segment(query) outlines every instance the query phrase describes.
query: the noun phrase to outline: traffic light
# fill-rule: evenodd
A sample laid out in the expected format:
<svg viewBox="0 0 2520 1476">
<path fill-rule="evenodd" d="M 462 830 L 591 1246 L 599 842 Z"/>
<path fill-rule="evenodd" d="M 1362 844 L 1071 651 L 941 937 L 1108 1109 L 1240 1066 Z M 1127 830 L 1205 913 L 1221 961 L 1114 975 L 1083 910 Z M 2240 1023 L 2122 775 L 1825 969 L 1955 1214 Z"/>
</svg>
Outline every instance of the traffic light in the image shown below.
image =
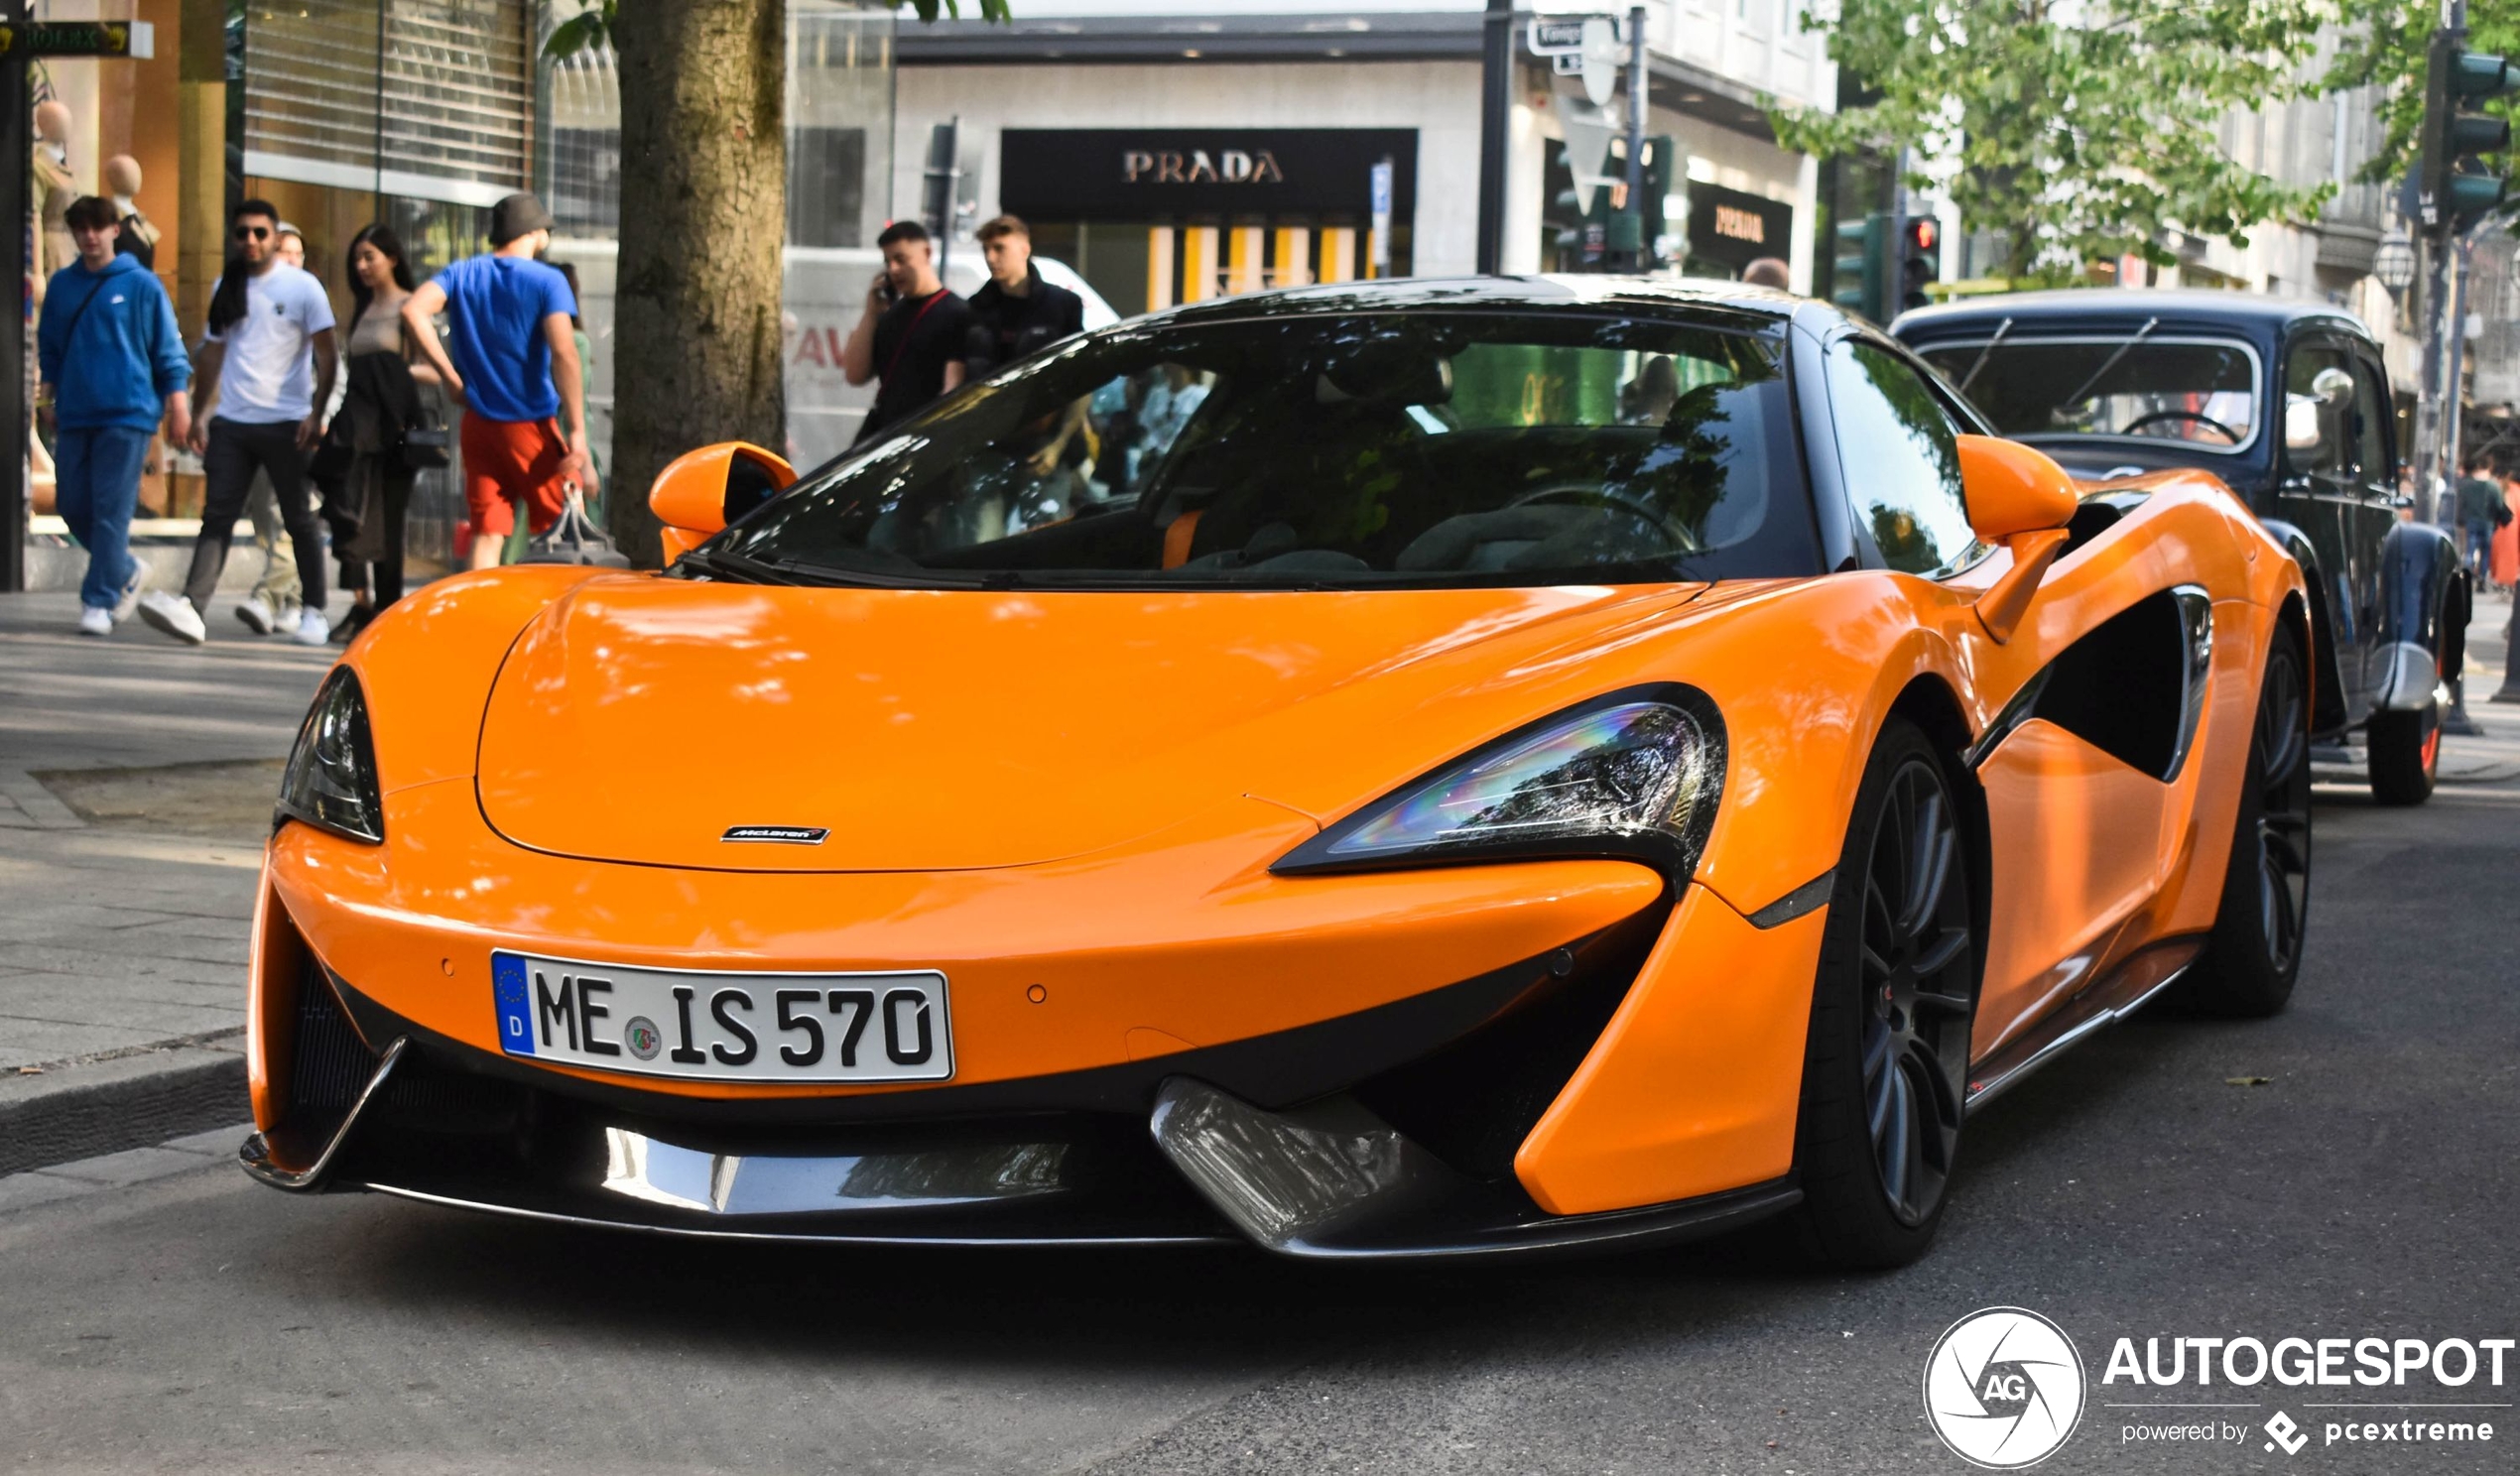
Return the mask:
<svg viewBox="0 0 2520 1476">
<path fill-rule="evenodd" d="M 1901 256 L 1902 288 L 1899 307 L 1903 310 L 1931 306 L 1930 286 L 1941 280 L 1940 223 L 1933 215 L 1910 216 L 1904 223 Z"/>
<path fill-rule="evenodd" d="M 2507 120 L 2461 110 L 2520 90 L 2520 70 L 2500 57 L 2466 51 L 2464 30 L 2445 28 L 2436 32 L 2429 51 L 2426 105 L 2421 142 L 2420 185 L 2426 223 L 2458 233 L 2496 211 L 2506 198 L 2505 178 L 2490 171 L 2479 156 L 2506 153 L 2512 134 Z"/>
<path fill-rule="evenodd" d="M 1673 166 L 1681 157 L 1675 138 L 1668 136 L 1654 136 L 1647 139 L 1643 173 L 1642 235 L 1648 270 L 1663 265 L 1655 245 L 1670 233 L 1671 227 L 1665 213 L 1665 202 L 1670 193 L 1674 179 Z"/>
<path fill-rule="evenodd" d="M 1837 306 L 1880 322 L 1893 315 L 1886 309 L 1892 298 L 1889 288 L 1890 228 L 1886 216 L 1876 215 L 1841 222 L 1835 227 L 1836 251 L 1831 299 Z"/>
</svg>

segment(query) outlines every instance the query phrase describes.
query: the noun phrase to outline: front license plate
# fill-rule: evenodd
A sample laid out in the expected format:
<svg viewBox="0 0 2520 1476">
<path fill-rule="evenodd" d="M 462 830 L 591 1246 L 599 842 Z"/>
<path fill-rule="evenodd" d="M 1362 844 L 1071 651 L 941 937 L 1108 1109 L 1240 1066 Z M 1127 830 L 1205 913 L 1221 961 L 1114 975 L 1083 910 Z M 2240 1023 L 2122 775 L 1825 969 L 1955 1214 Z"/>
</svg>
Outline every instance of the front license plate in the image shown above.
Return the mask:
<svg viewBox="0 0 2520 1476">
<path fill-rule="evenodd" d="M 497 951 L 492 954 L 495 1011 L 502 1047 L 507 1054 L 622 1072 L 693 1079 L 785 1082 L 945 1081 L 953 1073 L 945 976 L 933 970 L 874 973 L 723 973 L 623 966 Z"/>
</svg>

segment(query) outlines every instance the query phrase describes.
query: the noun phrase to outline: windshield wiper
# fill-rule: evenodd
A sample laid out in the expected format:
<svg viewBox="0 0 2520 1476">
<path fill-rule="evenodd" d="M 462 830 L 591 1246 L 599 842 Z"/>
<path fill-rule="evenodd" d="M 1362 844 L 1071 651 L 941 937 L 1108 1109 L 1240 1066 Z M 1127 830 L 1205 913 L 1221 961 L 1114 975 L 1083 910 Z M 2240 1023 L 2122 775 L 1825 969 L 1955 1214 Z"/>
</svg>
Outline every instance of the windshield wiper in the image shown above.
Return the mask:
<svg viewBox="0 0 2520 1476">
<path fill-rule="evenodd" d="M 2100 367 L 2096 372 L 2073 393 L 2058 401 L 2059 407 L 2069 407 L 2077 404 L 2112 370 L 2131 350 L 2142 342 L 2159 323 L 2158 315 L 2148 319 L 2141 329 L 2125 341 Z"/>
<path fill-rule="evenodd" d="M 692 550 L 676 560 L 676 568 L 695 568 L 702 573 L 736 582 L 789 586 L 811 583 L 774 565 L 723 550 Z"/>
<path fill-rule="evenodd" d="M 2014 325 L 2015 319 L 2010 316 L 2005 316 L 1997 329 L 1980 351 L 1956 386 L 1958 392 L 1964 396 L 1996 346 L 2002 342 Z"/>
</svg>

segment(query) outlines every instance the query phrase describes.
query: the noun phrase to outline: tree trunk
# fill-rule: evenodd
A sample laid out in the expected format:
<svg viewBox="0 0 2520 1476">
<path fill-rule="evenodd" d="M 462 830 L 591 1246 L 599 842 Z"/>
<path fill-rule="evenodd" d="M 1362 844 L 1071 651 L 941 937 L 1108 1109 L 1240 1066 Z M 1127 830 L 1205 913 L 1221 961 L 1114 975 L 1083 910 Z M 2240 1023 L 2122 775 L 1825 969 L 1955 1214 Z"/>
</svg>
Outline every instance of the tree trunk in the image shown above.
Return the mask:
<svg viewBox="0 0 2520 1476">
<path fill-rule="evenodd" d="M 621 93 L 621 218 L 615 304 L 613 459 L 605 497 L 611 533 L 636 563 L 653 568 L 661 554 L 647 496 L 654 477 L 674 457 L 703 444 L 739 438 L 785 452 L 781 312 L 786 165 L 784 113 L 786 18 L 785 0 L 633 0 L 620 6 L 613 31 Z"/>
</svg>

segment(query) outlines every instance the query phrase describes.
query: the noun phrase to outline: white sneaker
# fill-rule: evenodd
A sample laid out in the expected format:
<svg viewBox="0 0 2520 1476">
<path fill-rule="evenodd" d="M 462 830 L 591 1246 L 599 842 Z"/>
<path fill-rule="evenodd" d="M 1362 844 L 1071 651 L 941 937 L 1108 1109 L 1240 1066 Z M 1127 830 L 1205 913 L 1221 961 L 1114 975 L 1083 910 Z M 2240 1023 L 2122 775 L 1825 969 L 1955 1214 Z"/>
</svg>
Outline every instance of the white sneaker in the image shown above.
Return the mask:
<svg viewBox="0 0 2520 1476">
<path fill-rule="evenodd" d="M 80 635 L 95 637 L 105 637 L 110 635 L 114 624 L 112 610 L 107 607 L 82 606 L 77 626 Z"/>
<path fill-rule="evenodd" d="M 236 606 L 234 612 L 238 620 L 258 636 L 269 636 L 278 628 L 279 622 L 275 612 L 261 595 L 251 595 Z"/>
<path fill-rule="evenodd" d="M 116 604 L 110 612 L 110 619 L 117 624 L 131 618 L 139 598 L 149 581 L 148 566 L 135 557 L 133 561 L 133 571 L 125 583 Z"/>
<path fill-rule="evenodd" d="M 300 621 L 290 633 L 292 641 L 305 646 L 319 647 L 327 645 L 331 628 L 322 610 L 311 607 L 303 608 Z"/>
<path fill-rule="evenodd" d="M 206 631 L 197 611 L 183 597 L 163 591 L 150 591 L 140 595 L 137 612 L 144 622 L 174 639 L 196 646 L 205 643 Z"/>
</svg>

